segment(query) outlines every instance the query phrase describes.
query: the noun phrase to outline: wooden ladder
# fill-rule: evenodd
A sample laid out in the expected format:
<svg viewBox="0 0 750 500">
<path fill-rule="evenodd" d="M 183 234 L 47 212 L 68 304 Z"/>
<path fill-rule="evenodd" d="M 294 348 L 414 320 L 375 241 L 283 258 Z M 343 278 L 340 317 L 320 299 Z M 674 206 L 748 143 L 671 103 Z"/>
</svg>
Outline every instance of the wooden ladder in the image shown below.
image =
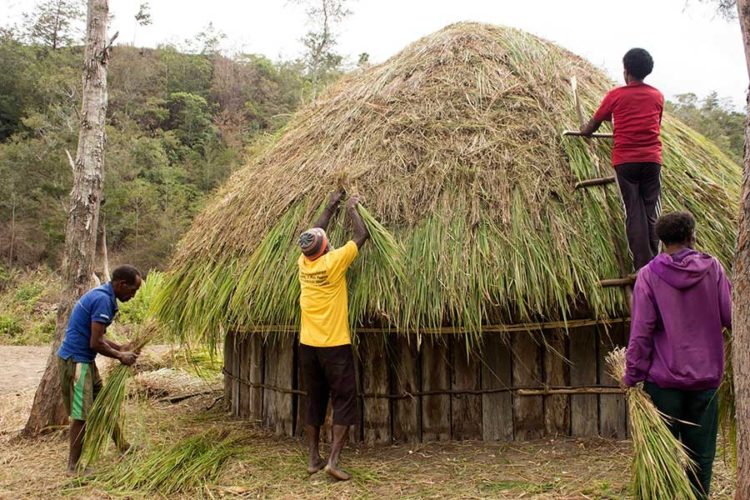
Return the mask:
<svg viewBox="0 0 750 500">
<path fill-rule="evenodd" d="M 601 279 L 598 284 L 602 287 L 622 287 L 625 295 L 628 311 L 630 308 L 634 280 L 626 275 L 624 258 L 618 246 L 616 246 L 615 253 L 618 264 L 623 277 L 610 279 Z M 591 143 L 591 139 L 612 139 L 614 134 L 608 133 L 595 133 L 589 136 L 585 136 L 577 131 L 568 130 L 563 132 L 563 137 L 583 137 L 586 141 L 586 146 L 589 156 L 592 160 L 597 172 L 601 172 L 600 164 Z M 616 180 L 614 176 L 608 176 L 578 181 L 575 185 L 575 190 L 586 188 L 615 184 Z M 585 122 L 578 93 L 576 76 L 572 76 L 569 80 L 577 114 L 580 126 L 583 127 Z M 612 234 L 612 241 L 616 241 L 616 234 L 613 229 Z M 611 215 L 609 205 L 605 204 L 608 215 Z"/>
</svg>

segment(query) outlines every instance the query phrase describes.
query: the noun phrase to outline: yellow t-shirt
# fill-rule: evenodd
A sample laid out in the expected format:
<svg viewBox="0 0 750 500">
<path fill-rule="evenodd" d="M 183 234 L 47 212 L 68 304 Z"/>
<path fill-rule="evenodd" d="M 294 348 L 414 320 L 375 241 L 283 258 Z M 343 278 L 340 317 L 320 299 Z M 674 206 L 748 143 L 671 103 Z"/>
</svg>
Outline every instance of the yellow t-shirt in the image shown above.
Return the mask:
<svg viewBox="0 0 750 500">
<path fill-rule="evenodd" d="M 298 263 L 301 292 L 300 296 L 301 322 L 300 343 L 315 347 L 332 347 L 351 344 L 348 316 L 348 295 L 346 277 L 347 270 L 358 254 L 358 247 L 354 241 L 349 241 L 345 246 L 329 252 L 312 262 L 303 255 L 299 256 Z"/>
</svg>

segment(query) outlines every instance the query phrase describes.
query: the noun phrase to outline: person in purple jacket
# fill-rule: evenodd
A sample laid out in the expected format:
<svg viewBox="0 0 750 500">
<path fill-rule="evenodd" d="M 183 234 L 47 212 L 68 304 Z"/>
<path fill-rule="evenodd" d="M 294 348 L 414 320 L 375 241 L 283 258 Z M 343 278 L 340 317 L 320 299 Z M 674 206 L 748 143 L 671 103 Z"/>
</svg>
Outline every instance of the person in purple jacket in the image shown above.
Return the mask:
<svg viewBox="0 0 750 500">
<path fill-rule="evenodd" d="M 630 337 L 626 355 L 625 385 L 633 386 L 641 382 L 657 408 L 671 418 L 670 430 L 684 444 L 698 467 L 689 477 L 699 499 L 708 497 L 716 446 L 718 419 L 716 391 L 721 382 L 724 369 L 723 328 L 731 328 L 731 288 L 722 266 L 716 258 L 692 249 L 695 242 L 695 219 L 688 212 L 673 212 L 660 217 L 654 227 L 664 251 L 640 270 L 633 290 Z"/>
</svg>

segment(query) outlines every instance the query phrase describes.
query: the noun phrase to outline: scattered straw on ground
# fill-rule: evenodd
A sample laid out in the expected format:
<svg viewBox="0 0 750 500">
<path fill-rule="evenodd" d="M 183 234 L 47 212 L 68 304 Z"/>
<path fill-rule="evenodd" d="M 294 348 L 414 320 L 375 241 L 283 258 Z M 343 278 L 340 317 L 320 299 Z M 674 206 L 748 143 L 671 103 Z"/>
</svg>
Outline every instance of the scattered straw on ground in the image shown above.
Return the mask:
<svg viewBox="0 0 750 500">
<path fill-rule="evenodd" d="M 342 464 L 355 475 L 350 483 L 335 483 L 321 473 L 309 478 L 305 472 L 305 454 L 301 440 L 276 437 L 243 421 L 227 418 L 217 406 L 207 411 L 214 401 L 213 396 L 207 395 L 172 404 L 152 400 L 130 403 L 128 437 L 140 446 L 153 447 L 212 429 L 226 429 L 243 437 L 242 453 L 227 464 L 215 482 L 181 497 L 318 498 L 404 497 L 409 498 L 619 498 L 626 497 L 629 478 L 630 444 L 626 441 L 592 440 L 548 440 L 525 443 L 497 443 L 463 442 L 370 447 L 361 446 L 347 447 Z M 6 440 L 0 448 L 0 498 L 50 498 L 65 494 L 85 498 L 110 498 L 111 494 L 90 484 L 76 486 L 64 473 L 68 440 L 63 432 L 36 440 Z M 730 473 L 720 459 L 716 461 L 713 498 L 730 498 L 734 491 Z M 96 467 L 105 473 L 117 459 L 111 451 Z"/>
</svg>

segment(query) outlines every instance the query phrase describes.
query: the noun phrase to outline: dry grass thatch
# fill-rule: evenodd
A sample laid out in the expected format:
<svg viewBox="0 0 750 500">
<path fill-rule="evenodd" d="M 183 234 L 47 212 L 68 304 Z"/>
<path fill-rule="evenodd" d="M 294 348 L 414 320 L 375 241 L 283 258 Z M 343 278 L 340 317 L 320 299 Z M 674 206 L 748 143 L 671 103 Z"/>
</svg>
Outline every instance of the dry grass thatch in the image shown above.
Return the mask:
<svg viewBox="0 0 750 500">
<path fill-rule="evenodd" d="M 625 309 L 621 291 L 598 287 L 599 279 L 620 276 L 630 268 L 616 256 L 626 254 L 620 202 L 615 186 L 574 190 L 576 180 L 611 175 L 609 142 L 560 137 L 564 129 L 576 128 L 577 120 L 568 78 L 576 76 L 585 114 L 590 115 L 613 82 L 588 62 L 549 42 L 515 29 L 464 23 L 450 26 L 416 42 L 383 64 L 344 77 L 317 100 L 299 111 L 283 131 L 270 139 L 218 193 L 182 241 L 156 305 L 159 315 L 178 331 L 215 341 L 225 329 L 249 330 L 276 325 L 292 327 L 298 324 L 297 235 L 312 222 L 330 191 L 339 186 L 360 194 L 365 206 L 403 246 L 407 279 L 396 281 L 370 244 L 349 273 L 352 325 L 379 325 L 405 332 L 451 325 L 476 334 L 485 324 L 516 323 L 539 319 L 564 319 L 583 309 L 596 318 L 623 316 Z M 700 247 L 728 263 L 733 245 L 733 230 L 741 169 L 703 137 L 667 115 L 662 128 L 664 145 L 663 204 L 666 210 L 687 209 L 696 214 L 700 227 Z M 333 243 L 343 244 L 348 233 L 344 215 L 337 216 L 330 228 Z"/>
</svg>

